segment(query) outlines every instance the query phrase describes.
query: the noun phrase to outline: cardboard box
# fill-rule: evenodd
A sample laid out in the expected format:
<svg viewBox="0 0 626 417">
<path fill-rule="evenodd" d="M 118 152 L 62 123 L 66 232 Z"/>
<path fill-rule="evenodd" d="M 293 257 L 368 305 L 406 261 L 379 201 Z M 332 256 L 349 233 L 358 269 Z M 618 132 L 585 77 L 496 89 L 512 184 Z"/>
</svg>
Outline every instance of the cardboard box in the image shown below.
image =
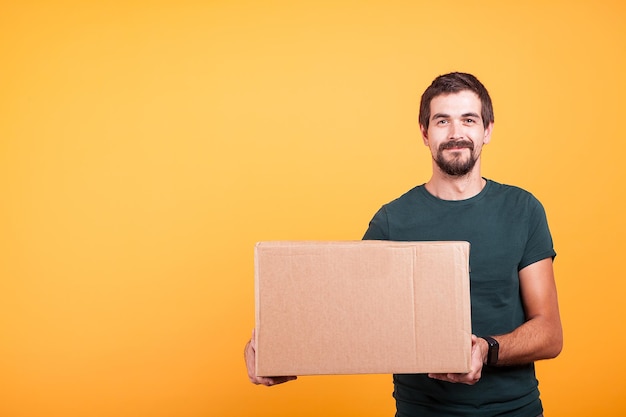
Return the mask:
<svg viewBox="0 0 626 417">
<path fill-rule="evenodd" d="M 341 242 L 259 242 L 255 249 L 256 333 L 256 370 L 258 376 L 387 373 L 468 372 L 470 368 L 471 344 L 471 328 L 469 282 L 469 242 L 425 242 L 345 241 Z"/>
</svg>

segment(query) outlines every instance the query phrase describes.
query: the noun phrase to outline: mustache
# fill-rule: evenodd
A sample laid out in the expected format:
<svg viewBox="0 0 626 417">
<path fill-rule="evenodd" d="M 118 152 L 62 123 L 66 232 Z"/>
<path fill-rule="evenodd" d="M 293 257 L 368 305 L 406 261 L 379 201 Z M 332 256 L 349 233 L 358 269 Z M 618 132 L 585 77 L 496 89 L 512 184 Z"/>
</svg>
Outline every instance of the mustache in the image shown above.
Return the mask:
<svg viewBox="0 0 626 417">
<path fill-rule="evenodd" d="M 469 148 L 472 152 L 474 149 L 474 143 L 468 140 L 451 140 L 448 142 L 444 143 L 440 145 L 439 150 L 442 150 L 454 148 Z"/>
</svg>

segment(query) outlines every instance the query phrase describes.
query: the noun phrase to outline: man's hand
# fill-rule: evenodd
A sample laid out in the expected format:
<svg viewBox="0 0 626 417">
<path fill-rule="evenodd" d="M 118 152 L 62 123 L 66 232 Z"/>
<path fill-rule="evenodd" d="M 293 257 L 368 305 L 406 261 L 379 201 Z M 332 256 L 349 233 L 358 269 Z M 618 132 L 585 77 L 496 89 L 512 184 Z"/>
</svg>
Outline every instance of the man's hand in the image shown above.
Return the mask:
<svg viewBox="0 0 626 417">
<path fill-rule="evenodd" d="M 297 379 L 297 377 L 295 376 L 263 377 L 257 376 L 255 370 L 255 354 L 256 350 L 255 341 L 255 330 L 253 330 L 251 340 L 245 345 L 244 354 L 248 375 L 250 380 L 253 384 L 260 385 L 271 386 Z"/>
<path fill-rule="evenodd" d="M 453 383 L 463 383 L 469 385 L 473 385 L 480 380 L 484 361 L 488 350 L 487 342 L 478 338 L 474 335 L 472 335 L 472 348 L 470 370 L 468 373 L 449 373 L 445 374 L 433 373 L 427 374 L 430 378 Z"/>
</svg>

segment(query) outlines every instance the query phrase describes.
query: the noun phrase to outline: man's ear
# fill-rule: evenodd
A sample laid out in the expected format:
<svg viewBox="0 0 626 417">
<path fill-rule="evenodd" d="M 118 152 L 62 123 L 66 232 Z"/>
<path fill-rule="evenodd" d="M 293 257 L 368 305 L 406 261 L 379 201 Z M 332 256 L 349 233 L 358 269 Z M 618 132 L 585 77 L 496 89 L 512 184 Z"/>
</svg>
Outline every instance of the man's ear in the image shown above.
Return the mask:
<svg viewBox="0 0 626 417">
<path fill-rule="evenodd" d="M 426 146 L 429 146 L 428 135 L 428 133 L 427 128 L 420 124 L 420 133 L 421 131 L 423 141 Z"/>
<path fill-rule="evenodd" d="M 487 127 L 485 130 L 483 142 L 483 144 L 485 144 L 489 143 L 491 139 L 491 135 L 493 130 L 494 124 L 494 122 L 491 122 Z"/>
</svg>

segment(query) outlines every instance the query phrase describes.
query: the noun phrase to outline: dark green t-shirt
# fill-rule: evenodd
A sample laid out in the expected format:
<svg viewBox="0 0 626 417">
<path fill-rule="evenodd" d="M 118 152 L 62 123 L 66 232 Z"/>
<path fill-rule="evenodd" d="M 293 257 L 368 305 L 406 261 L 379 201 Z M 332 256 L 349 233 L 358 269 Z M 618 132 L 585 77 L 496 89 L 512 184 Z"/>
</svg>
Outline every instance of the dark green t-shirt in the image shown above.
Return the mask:
<svg viewBox="0 0 626 417">
<path fill-rule="evenodd" d="M 423 185 L 414 188 L 399 198 L 383 206 L 372 219 L 363 239 L 372 240 L 417 241 L 470 241 L 470 279 L 472 314 L 472 332 L 477 335 L 496 335 L 511 332 L 526 320 L 520 295 L 518 271 L 533 263 L 556 255 L 543 207 L 535 197 L 522 189 L 488 180 L 480 194 L 466 200 L 456 201 L 442 200 L 431 195 Z M 481 380 L 473 386 L 450 383 L 434 380 L 423 374 L 408 374 L 394 375 L 394 396 L 396 400 L 398 417 L 482 416 L 533 417 L 543 413 L 533 363 L 527 365 L 504 367 L 484 367 Z"/>
</svg>

